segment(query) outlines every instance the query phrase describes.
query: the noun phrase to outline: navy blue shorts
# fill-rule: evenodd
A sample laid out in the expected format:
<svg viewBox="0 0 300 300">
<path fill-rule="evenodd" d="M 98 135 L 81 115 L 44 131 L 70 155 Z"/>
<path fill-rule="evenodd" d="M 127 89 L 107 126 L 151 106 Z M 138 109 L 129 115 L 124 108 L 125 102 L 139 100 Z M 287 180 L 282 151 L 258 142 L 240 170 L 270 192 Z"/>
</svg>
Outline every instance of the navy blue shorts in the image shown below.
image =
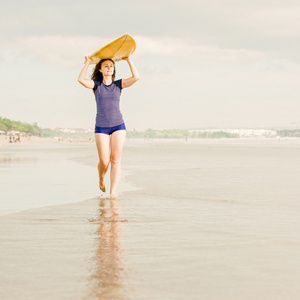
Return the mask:
<svg viewBox="0 0 300 300">
<path fill-rule="evenodd" d="M 112 127 L 97 127 L 96 125 L 95 129 L 95 133 L 101 133 L 105 134 L 110 135 L 114 132 L 120 130 L 126 130 L 125 123 L 122 123 L 122 124 Z"/>
</svg>

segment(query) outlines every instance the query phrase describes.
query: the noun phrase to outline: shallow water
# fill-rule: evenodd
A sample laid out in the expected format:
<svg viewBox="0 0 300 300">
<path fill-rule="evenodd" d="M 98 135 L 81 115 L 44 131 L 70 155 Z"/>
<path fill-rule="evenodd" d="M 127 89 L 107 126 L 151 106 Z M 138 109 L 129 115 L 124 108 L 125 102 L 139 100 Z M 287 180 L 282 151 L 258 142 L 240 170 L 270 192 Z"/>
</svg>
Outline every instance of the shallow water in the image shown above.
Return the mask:
<svg viewBox="0 0 300 300">
<path fill-rule="evenodd" d="M 124 149 L 123 167 L 127 172 L 126 180 L 143 189 L 128 192 L 130 187 L 123 182 L 120 187 L 121 193 L 117 202 L 99 196 L 98 192 L 88 190 L 84 185 L 74 184 L 74 195 L 81 189 L 86 197 L 92 191 L 93 196 L 90 200 L 64 205 L 32 210 L 0 217 L 1 282 L 5 283 L 5 288 L 0 296 L 5 299 L 19 299 L 22 294 L 31 299 L 216 299 L 299 299 L 300 262 L 299 258 L 300 246 L 299 190 L 300 140 L 216 140 L 184 141 L 138 141 L 128 140 Z M 65 150 L 43 149 L 49 156 L 65 155 L 57 166 L 60 174 L 65 169 L 63 160 L 70 160 L 76 168 L 87 168 L 88 186 L 93 185 L 95 157 L 93 146 L 79 146 Z M 68 182 L 59 194 L 68 197 Z M 39 192 L 44 193 L 45 186 L 41 184 L 36 187 Z M 70 172 L 69 178 L 76 178 L 76 172 Z M 22 162 L 26 155 L 22 152 Z M 31 151 L 27 156 L 32 159 Z M 35 162 L 26 164 L 35 166 Z"/>
<path fill-rule="evenodd" d="M 254 140 L 250 141 L 235 140 L 231 141 L 207 141 L 180 143 L 140 143 L 129 145 L 127 163 L 137 174 L 129 176 L 130 180 L 144 187 L 142 191 L 126 194 L 122 199 L 123 210 L 130 222 L 126 226 L 128 256 L 129 264 L 137 272 L 131 277 L 136 283 L 137 299 L 217 299 L 297 299 L 300 295 L 298 284 L 300 277 L 300 228 L 299 209 L 300 191 L 298 183 L 300 179 L 300 145 L 298 140 Z M 146 161 L 145 157 L 149 158 L 140 170 L 139 161 Z"/>
<path fill-rule="evenodd" d="M 95 146 L 92 142 L 91 144 L 71 144 L 31 145 L 3 146 L 0 151 L 0 189 L 1 193 L 0 202 L 0 215 L 33 208 L 76 202 L 102 195 L 107 195 L 100 192 L 98 186 L 98 176 L 97 165 L 98 159 Z M 127 190 L 132 188 L 127 183 L 121 183 L 121 190 Z"/>
</svg>

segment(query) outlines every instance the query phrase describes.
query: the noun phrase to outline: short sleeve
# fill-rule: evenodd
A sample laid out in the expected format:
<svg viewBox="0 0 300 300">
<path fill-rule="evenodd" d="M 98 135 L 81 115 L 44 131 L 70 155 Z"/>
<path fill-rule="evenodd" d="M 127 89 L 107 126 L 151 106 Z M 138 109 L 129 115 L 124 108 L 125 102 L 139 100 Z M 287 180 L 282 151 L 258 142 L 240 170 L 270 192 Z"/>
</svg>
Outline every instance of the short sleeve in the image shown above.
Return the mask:
<svg viewBox="0 0 300 300">
<path fill-rule="evenodd" d="M 92 81 L 94 81 L 94 85 L 93 89 L 94 93 L 99 85 L 99 81 L 95 80 Z"/>
<path fill-rule="evenodd" d="M 122 90 L 122 79 L 118 79 L 120 80 L 115 81 L 116 86 L 121 90 Z"/>
</svg>

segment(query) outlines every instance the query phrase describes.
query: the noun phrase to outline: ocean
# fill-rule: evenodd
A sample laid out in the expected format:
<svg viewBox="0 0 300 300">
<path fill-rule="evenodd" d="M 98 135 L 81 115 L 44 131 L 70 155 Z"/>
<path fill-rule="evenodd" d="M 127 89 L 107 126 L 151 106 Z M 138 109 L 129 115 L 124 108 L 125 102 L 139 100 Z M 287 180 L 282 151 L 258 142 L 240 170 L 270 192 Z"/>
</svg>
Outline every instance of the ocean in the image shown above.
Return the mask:
<svg viewBox="0 0 300 300">
<path fill-rule="evenodd" d="M 0 149 L 0 187 L 1 191 L 0 212 L 1 265 L 0 280 L 5 287 L 0 294 L 1 299 L 20 299 L 21 294 L 26 299 L 297 299 L 300 295 L 299 281 L 300 277 L 300 206 L 299 202 L 300 196 L 300 139 L 230 139 L 204 140 L 127 140 L 124 148 L 122 165 L 124 170 L 117 200 L 112 200 L 98 190 L 96 147 L 92 144 L 43 145 L 12 147 L 5 146 Z"/>
</svg>

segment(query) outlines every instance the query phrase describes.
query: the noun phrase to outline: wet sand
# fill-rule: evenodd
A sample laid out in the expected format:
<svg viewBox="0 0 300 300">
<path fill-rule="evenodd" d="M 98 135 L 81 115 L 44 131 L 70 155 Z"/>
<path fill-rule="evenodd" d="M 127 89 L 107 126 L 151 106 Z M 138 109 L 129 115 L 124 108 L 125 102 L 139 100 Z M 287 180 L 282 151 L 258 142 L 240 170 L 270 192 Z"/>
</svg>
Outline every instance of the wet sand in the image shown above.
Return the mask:
<svg viewBox="0 0 300 300">
<path fill-rule="evenodd" d="M 122 262 L 121 232 L 120 223 L 125 221 L 120 215 L 118 202 L 108 200 L 104 198 L 96 198 L 78 203 L 30 210 L 0 217 L 1 247 L 1 266 L 0 278 L 1 286 L 0 299 L 126 299 L 123 289 L 125 285 Z"/>
<path fill-rule="evenodd" d="M 177 142 L 136 142 L 128 141 L 124 152 L 123 167 L 130 172 L 125 179 L 143 189 L 122 192 L 117 201 L 97 196 L 91 199 L 70 204 L 33 209 L 0 217 L 1 299 L 188 299 L 298 299 L 300 295 L 299 283 L 300 277 L 300 241 L 298 172 L 300 164 L 299 153 L 299 143 L 276 144 L 272 142 L 212 142 L 206 141 L 196 145 Z M 94 165 L 94 155 L 76 158 L 86 165 Z"/>
<path fill-rule="evenodd" d="M 2 184 L 2 191 L 0 223 L 0 299 L 127 299 L 126 292 L 129 286 L 126 282 L 122 258 L 122 247 L 121 243 L 122 233 L 121 223 L 126 222 L 121 215 L 119 202 L 110 200 L 105 193 L 100 192 L 97 186 L 97 154 L 94 145 L 38 145 L 9 145 L 2 148 L 0 169 Z M 124 176 L 129 173 L 124 170 L 119 188 L 119 192 L 139 189 L 124 181 Z M 93 192 L 96 197 L 86 200 L 77 200 Z M 15 200 L 15 204 L 11 205 L 10 201 Z M 70 202 L 70 204 L 52 205 Z M 18 207 L 22 210 L 17 212 Z M 73 180 L 73 190 L 71 185 Z"/>
</svg>

